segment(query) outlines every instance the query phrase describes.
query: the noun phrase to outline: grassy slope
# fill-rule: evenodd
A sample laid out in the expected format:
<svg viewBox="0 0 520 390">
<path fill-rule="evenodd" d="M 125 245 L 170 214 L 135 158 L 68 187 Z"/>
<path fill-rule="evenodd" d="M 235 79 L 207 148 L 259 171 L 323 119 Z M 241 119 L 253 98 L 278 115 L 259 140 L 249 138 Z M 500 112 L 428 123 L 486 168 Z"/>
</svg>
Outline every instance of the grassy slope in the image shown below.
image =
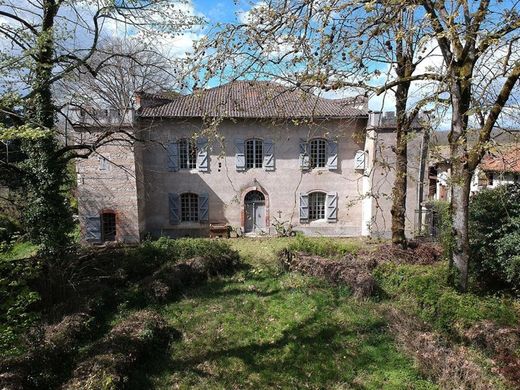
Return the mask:
<svg viewBox="0 0 520 390">
<path fill-rule="evenodd" d="M 287 245 L 290 239 L 266 240 L 236 240 L 230 241 L 250 265 L 250 269 L 227 279 L 215 280 L 204 286 L 187 291 L 184 299 L 161 308 L 173 326 L 183 333 L 183 340 L 172 345 L 167 356 L 161 356 L 144 367 L 136 386 L 141 388 L 150 386 L 167 389 L 177 384 L 180 388 L 299 388 L 428 389 L 437 387 L 420 377 L 409 358 L 398 352 L 378 312 L 376 302 L 355 302 L 345 288 L 337 288 L 315 279 L 296 274 L 279 273 L 276 264 L 275 251 Z"/>
</svg>

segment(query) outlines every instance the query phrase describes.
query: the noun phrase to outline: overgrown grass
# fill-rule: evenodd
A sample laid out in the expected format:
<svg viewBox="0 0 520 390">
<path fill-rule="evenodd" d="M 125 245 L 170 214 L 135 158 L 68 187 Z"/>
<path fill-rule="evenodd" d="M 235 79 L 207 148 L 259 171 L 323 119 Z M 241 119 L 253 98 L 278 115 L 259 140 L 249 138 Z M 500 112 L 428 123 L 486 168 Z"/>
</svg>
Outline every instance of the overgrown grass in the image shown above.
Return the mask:
<svg viewBox="0 0 520 390">
<path fill-rule="evenodd" d="M 380 287 L 385 292 L 391 296 L 392 304 L 397 305 L 418 316 L 438 330 L 453 335 L 483 320 L 492 320 L 501 325 L 518 325 L 518 311 L 513 300 L 500 297 L 486 296 L 480 296 L 470 293 L 460 293 L 447 284 L 447 263 L 427 266 L 388 263 L 378 266 L 374 273 Z"/>
<path fill-rule="evenodd" d="M 0 252 L 0 261 L 5 260 L 11 260 L 22 259 L 30 257 L 35 255 L 38 249 L 36 245 L 26 241 L 22 241 L 13 244 L 8 250 L 4 252 Z"/>
<path fill-rule="evenodd" d="M 312 237 L 306 237 L 299 234 L 296 238 L 289 243 L 288 248 L 291 250 L 304 252 L 315 255 L 326 257 L 339 257 L 348 254 L 356 254 L 364 243 L 359 239 L 342 239 L 324 238 L 320 237 L 316 238 Z"/>
<path fill-rule="evenodd" d="M 222 389 L 235 388 L 302 388 L 431 389 L 437 387 L 419 375 L 411 360 L 398 351 L 375 302 L 362 302 L 353 300 L 347 287 L 334 287 L 323 281 L 294 273 L 284 273 L 278 270 L 276 252 L 294 243 L 297 239 L 282 238 L 278 239 L 235 240 L 228 241 L 250 265 L 250 269 L 228 278 L 212 280 L 209 284 L 185 291 L 184 299 L 162 306 L 162 315 L 170 319 L 171 325 L 183 333 L 182 340 L 172 345 L 168 354 L 159 356 L 141 369 L 135 376 L 134 388 L 168 389 L 174 387 L 183 389 L 200 388 Z M 350 240 L 326 240 L 330 243 L 347 246 Z"/>
</svg>

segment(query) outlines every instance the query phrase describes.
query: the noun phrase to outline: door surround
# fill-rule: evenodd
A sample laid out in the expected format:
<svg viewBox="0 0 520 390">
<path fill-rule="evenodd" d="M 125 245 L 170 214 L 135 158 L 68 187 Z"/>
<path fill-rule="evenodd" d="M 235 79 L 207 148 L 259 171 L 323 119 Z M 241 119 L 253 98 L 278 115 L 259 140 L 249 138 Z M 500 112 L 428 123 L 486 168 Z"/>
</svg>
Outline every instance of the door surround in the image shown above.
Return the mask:
<svg viewBox="0 0 520 390">
<path fill-rule="evenodd" d="M 246 212 L 245 207 L 246 209 L 245 198 L 248 193 L 252 191 L 256 191 L 260 192 L 264 195 L 265 213 L 265 228 L 268 233 L 270 229 L 270 223 L 269 200 L 269 195 L 261 186 L 257 185 L 255 186 L 248 187 L 242 190 L 241 200 L 240 207 L 240 226 L 243 233 L 245 232 Z"/>
</svg>

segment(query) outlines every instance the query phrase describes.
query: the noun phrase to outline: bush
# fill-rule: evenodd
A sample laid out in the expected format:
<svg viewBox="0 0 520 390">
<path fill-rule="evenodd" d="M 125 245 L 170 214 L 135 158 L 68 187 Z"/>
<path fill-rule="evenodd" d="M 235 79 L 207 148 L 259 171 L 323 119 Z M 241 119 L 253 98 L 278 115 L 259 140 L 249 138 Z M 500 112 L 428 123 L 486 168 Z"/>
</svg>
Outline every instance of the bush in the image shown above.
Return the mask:
<svg viewBox="0 0 520 390">
<path fill-rule="evenodd" d="M 487 288 L 503 289 L 507 288 L 520 291 L 520 184 L 515 184 L 482 191 L 474 196 L 471 201 L 469 221 L 470 225 L 470 239 L 472 272 L 477 281 Z"/>
<path fill-rule="evenodd" d="M 35 310 L 35 305 L 40 299 L 39 295 L 32 287 L 33 282 L 37 279 L 40 273 L 40 264 L 34 260 L 4 260 L 0 262 L 0 355 L 8 356 L 13 355 L 17 355 L 24 352 L 25 346 L 23 337 L 27 330 L 33 326 L 39 318 L 38 314 Z"/>
<path fill-rule="evenodd" d="M 301 234 L 297 234 L 295 240 L 291 242 L 288 248 L 290 251 L 303 252 L 309 254 L 326 257 L 341 257 L 347 254 L 355 254 L 360 250 L 360 245 L 355 242 L 340 242 L 336 240 L 322 237 L 318 238 L 314 238 L 306 237 Z"/>
</svg>

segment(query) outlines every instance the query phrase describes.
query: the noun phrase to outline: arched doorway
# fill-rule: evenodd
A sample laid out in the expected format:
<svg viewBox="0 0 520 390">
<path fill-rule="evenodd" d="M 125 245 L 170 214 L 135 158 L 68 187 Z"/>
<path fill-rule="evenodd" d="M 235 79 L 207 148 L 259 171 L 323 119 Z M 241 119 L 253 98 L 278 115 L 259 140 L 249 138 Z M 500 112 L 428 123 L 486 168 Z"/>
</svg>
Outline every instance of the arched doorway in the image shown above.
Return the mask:
<svg viewBox="0 0 520 390">
<path fill-rule="evenodd" d="M 262 192 L 256 190 L 252 190 L 245 195 L 244 202 L 245 219 L 244 228 L 244 233 L 259 233 L 265 230 L 266 226 L 266 212 L 265 197 Z"/>
</svg>

